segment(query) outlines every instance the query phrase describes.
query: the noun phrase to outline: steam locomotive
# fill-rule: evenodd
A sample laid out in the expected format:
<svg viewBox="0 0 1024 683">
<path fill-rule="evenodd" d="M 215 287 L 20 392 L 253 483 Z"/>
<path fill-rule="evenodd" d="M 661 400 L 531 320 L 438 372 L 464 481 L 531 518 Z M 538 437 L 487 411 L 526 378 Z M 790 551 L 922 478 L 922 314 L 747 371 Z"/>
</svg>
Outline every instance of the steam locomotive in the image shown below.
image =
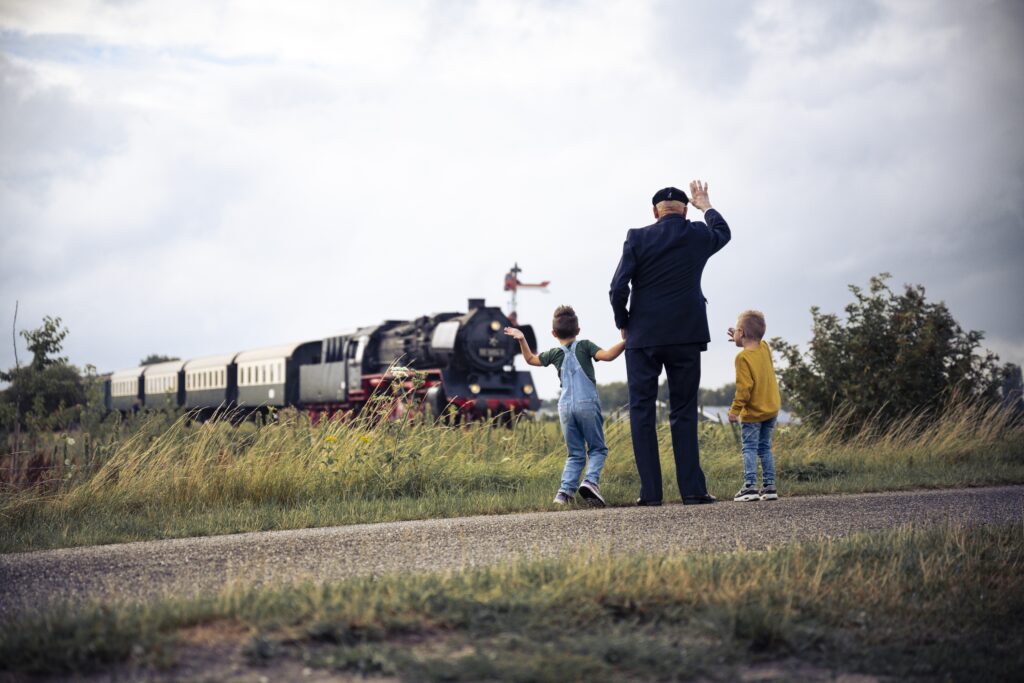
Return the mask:
<svg viewBox="0 0 1024 683">
<path fill-rule="evenodd" d="M 113 372 L 105 385 L 106 408 L 123 412 L 170 407 L 189 409 L 202 418 L 228 407 L 252 412 L 293 405 L 316 416 L 343 411 L 359 411 L 373 395 L 397 386 L 406 398 L 438 415 L 454 412 L 465 417 L 519 413 L 540 408 L 530 373 L 514 370 L 514 356 L 520 351 L 517 343 L 502 331 L 513 322 L 497 307 L 487 307 L 483 299 L 469 299 L 467 313 L 451 312 L 432 314 L 409 321 L 393 320 L 320 339 L 228 354 L 166 362 Z M 533 349 L 537 340 L 530 326 L 519 326 Z M 417 371 L 419 381 L 409 381 L 407 369 Z"/>
</svg>

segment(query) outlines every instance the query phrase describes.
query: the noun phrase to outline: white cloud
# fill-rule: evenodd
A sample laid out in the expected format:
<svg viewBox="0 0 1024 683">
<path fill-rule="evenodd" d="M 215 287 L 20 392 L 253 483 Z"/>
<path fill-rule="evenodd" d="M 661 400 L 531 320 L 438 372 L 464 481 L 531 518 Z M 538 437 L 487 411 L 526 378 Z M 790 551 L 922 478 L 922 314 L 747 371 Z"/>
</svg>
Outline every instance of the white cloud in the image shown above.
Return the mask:
<svg viewBox="0 0 1024 683">
<path fill-rule="evenodd" d="M 1024 336 L 1022 317 L 1007 314 L 1024 282 L 1019 263 L 1024 233 L 1019 197 L 1024 184 L 1020 16 L 1012 3 L 991 3 L 969 10 L 921 2 L 716 4 L 597 2 L 469 3 L 5 3 L 0 13 L 0 160 L 0 304 L 21 298 L 23 327 L 49 313 L 65 316 L 72 359 L 108 368 L 129 365 L 150 351 L 194 355 L 322 334 L 350 326 L 462 307 L 471 295 L 502 304 L 501 275 L 517 259 L 529 278 L 553 279 L 551 295 L 523 294 L 521 316 L 543 329 L 556 302 L 576 305 L 586 334 L 606 345 L 615 338 L 606 292 L 626 228 L 648 223 L 648 196 L 659 187 L 707 176 L 713 199 L 733 225 L 735 237 L 704 274 L 715 341 L 704 362 L 705 385 L 729 381 L 732 350 L 718 341 L 738 310 L 756 305 L 768 313 L 770 333 L 806 340 L 812 303 L 838 312 L 848 299 L 846 286 L 888 269 L 896 282 L 922 282 L 966 327 L 986 329 L 993 340 Z M 622 362 L 600 367 L 602 381 L 625 378 Z M 555 393 L 555 376 L 535 372 L 543 395 Z M 1005 359 L 1021 361 L 1020 349 L 1009 344 Z"/>
</svg>

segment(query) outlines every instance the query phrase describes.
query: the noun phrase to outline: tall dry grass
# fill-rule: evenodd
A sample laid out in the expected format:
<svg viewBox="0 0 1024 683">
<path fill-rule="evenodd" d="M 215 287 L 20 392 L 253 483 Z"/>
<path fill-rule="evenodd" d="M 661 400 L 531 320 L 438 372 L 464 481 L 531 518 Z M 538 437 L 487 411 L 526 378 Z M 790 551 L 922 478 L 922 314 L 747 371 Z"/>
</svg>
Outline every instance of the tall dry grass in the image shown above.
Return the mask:
<svg viewBox="0 0 1024 683">
<path fill-rule="evenodd" d="M 450 427 L 411 417 L 389 421 L 371 413 L 356 419 L 311 422 L 305 415 L 285 410 L 270 424 L 234 426 L 229 420 L 197 423 L 154 415 L 94 446 L 88 461 L 79 463 L 72 453 L 59 484 L 4 491 L 0 503 L 0 551 L 177 536 L 415 518 L 483 514 L 549 508 L 564 461 L 564 445 L 557 423 L 520 420 L 507 429 L 481 424 Z M 866 424 L 852 434 L 841 418 L 817 431 L 801 425 L 782 425 L 776 430 L 775 449 L 778 479 L 783 495 L 1024 482 L 1024 427 L 1014 413 L 995 407 L 959 402 L 937 417 L 918 415 L 881 429 L 878 424 Z M 734 428 L 706 422 L 700 429 L 702 461 L 712 493 L 726 499 L 741 482 L 742 462 Z M 638 488 L 627 421 L 605 424 L 610 454 L 602 480 L 602 490 L 612 504 L 629 504 Z M 667 424 L 659 427 L 667 500 L 675 498 L 674 470 Z M 78 435 L 77 448 L 90 441 L 90 435 Z"/>
</svg>

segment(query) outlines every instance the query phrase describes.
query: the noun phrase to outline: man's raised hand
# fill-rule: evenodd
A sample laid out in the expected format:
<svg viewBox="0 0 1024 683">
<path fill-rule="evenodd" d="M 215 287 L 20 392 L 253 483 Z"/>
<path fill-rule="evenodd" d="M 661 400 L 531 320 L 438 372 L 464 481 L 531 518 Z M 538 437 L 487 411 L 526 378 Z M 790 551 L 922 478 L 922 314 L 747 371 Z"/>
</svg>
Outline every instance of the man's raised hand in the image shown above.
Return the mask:
<svg viewBox="0 0 1024 683">
<path fill-rule="evenodd" d="M 702 211 L 705 211 L 711 208 L 707 190 L 708 186 L 706 182 L 703 183 L 699 180 L 695 180 L 690 183 L 690 194 L 691 204 L 696 208 Z"/>
<path fill-rule="evenodd" d="M 518 340 L 524 338 L 524 333 L 520 329 L 512 327 L 505 327 L 504 332 L 505 334 L 514 338 Z"/>
</svg>

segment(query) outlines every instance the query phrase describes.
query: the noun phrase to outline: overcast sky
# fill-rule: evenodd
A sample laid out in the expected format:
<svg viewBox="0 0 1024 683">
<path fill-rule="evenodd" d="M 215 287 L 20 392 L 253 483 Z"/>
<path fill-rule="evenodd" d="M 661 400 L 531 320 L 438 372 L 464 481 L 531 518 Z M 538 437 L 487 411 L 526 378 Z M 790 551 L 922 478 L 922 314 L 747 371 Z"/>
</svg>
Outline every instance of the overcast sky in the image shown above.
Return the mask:
<svg viewBox="0 0 1024 683">
<path fill-rule="evenodd" d="M 708 179 L 711 199 L 733 228 L 733 241 L 709 263 L 703 278 L 714 342 L 702 360 L 705 387 L 731 381 L 733 353 L 724 332 L 742 308 L 761 308 L 770 334 L 806 343 L 812 304 L 836 313 L 851 299 L 847 287 L 889 270 L 895 284 L 920 283 L 966 327 L 986 331 L 986 346 L 1018 364 L 1024 361 L 1024 3 L 975 1 L 545 2 L 53 2 L 0 0 L 0 281 L 0 368 L 14 365 L 9 333 L 15 300 L 20 300 L 19 329 L 38 326 L 44 315 L 60 315 L 70 330 L 65 349 L 73 363 L 109 370 L 132 366 L 151 352 L 191 357 L 317 337 L 358 325 L 464 307 L 470 296 L 505 306 L 501 276 L 517 260 L 527 281 L 551 279 L 550 293 L 522 293 L 519 316 L 545 332 L 556 304 L 575 305 L 585 336 L 605 346 L 617 338 L 606 293 L 627 229 L 650 223 L 650 197 L 657 188 Z M 558 384 L 553 369 L 533 370 L 542 397 L 554 397 Z M 600 382 L 625 379 L 624 359 L 597 368 Z"/>
</svg>

